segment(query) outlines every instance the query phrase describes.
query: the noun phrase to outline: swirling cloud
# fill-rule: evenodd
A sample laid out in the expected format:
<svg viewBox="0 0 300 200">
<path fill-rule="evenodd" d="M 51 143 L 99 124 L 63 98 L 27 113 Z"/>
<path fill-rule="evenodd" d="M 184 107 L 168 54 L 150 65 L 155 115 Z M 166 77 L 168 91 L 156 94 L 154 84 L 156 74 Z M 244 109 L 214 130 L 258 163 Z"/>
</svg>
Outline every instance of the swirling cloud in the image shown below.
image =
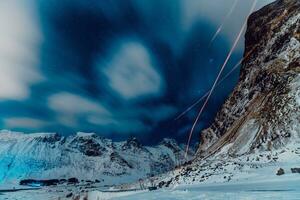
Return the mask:
<svg viewBox="0 0 300 200">
<path fill-rule="evenodd" d="M 164 87 L 164 81 L 160 74 L 156 70 L 155 63 L 147 49 L 140 43 L 136 41 L 129 41 L 125 42 L 122 42 L 117 49 L 114 50 L 113 56 L 107 66 L 101 67 L 102 71 L 108 79 L 108 85 L 122 97 L 126 100 L 132 99 L 145 96 L 157 96 L 163 93 Z"/>
</svg>

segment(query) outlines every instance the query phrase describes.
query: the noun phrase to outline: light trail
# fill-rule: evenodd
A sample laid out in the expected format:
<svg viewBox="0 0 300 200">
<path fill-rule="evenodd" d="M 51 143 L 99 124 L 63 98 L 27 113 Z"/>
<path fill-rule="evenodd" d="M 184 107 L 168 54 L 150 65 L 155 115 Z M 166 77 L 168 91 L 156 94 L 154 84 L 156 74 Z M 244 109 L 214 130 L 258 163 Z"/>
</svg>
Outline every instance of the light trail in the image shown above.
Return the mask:
<svg viewBox="0 0 300 200">
<path fill-rule="evenodd" d="M 226 79 L 241 65 L 243 61 L 249 57 L 256 47 L 256 46 L 246 54 L 232 69 L 218 82 L 216 86 L 218 86 Z M 206 93 L 191 105 L 185 110 L 181 113 L 174 119 L 175 121 L 181 118 L 182 117 L 197 105 L 209 94 L 209 91 L 206 92 Z"/>
<path fill-rule="evenodd" d="M 215 33 L 211 40 L 209 44 L 209 48 L 222 30 L 226 22 L 232 14 L 236 7 L 239 0 L 235 0 L 226 16 L 225 17 L 221 24 Z"/>
<path fill-rule="evenodd" d="M 224 69 L 231 57 L 238 43 L 247 24 L 247 21 L 248 17 L 247 17 L 234 43 L 222 66 L 214 83 L 206 99 L 197 116 L 194 122 L 189 135 L 185 153 L 185 158 L 187 158 L 187 154 L 189 149 L 189 147 L 193 132 L 198 121 L 201 115 L 209 100 L 214 90 L 221 75 Z M 252 5 L 248 16 L 253 12 L 257 3 L 257 0 L 254 0 Z"/>
</svg>

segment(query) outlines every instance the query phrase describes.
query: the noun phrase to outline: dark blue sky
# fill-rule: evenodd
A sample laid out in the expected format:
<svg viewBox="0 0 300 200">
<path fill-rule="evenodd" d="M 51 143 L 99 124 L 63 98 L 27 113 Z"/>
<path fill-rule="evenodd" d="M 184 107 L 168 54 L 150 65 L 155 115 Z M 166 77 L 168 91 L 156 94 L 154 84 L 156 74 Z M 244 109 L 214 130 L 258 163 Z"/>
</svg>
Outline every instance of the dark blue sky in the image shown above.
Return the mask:
<svg viewBox="0 0 300 200">
<path fill-rule="evenodd" d="M 63 134 L 70 134 L 78 131 L 95 132 L 105 137 L 121 140 L 133 135 L 146 143 L 154 143 L 165 137 L 175 138 L 180 141 L 185 141 L 200 104 L 179 120 L 175 121 L 174 118 L 209 90 L 250 8 L 251 1 L 240 0 L 230 18 L 225 22 L 224 27 L 212 45 L 208 44 L 230 9 L 235 0 L 218 0 L 214 1 L 200 0 L 56 0 L 49 1 L 39 0 L 31 0 L 26 3 L 16 0 L 0 3 L 0 23 L 2 35 L 0 37 L 0 125 L 2 129 L 30 132 L 57 132 Z M 207 127 L 222 104 L 232 90 L 238 79 L 238 69 L 217 88 L 197 128 L 195 138 L 197 138 L 200 129 Z M 243 39 L 239 45 L 225 70 L 225 75 L 240 59 L 243 52 Z M 258 8 L 272 0 L 259 1 Z M 9 18 L 12 23 L 7 23 Z"/>
</svg>

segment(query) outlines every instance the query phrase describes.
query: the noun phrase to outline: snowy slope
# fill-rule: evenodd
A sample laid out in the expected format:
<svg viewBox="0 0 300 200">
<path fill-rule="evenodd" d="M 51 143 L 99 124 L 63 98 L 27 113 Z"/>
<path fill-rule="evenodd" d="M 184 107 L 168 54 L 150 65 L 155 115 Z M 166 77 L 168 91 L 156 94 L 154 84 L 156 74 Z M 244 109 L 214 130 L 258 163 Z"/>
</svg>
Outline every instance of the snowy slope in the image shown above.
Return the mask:
<svg viewBox="0 0 300 200">
<path fill-rule="evenodd" d="M 89 200 L 299 200 L 300 192 L 299 186 L 297 187 L 300 180 L 292 177 L 286 177 L 288 178 L 277 180 L 279 179 L 267 180 L 260 182 L 253 182 L 241 184 L 232 184 L 228 183 L 224 184 L 202 185 L 182 186 L 174 188 L 167 188 L 150 192 L 146 190 L 141 191 L 119 192 L 104 192 L 94 189 L 87 193 L 81 193 L 81 197 L 80 200 L 84 200 L 86 198 Z M 35 191 L 22 191 L 10 193 L 4 193 L 0 198 L 18 200 L 55 200 L 59 199 L 63 200 L 68 199 L 73 199 L 78 196 L 79 196 L 75 188 L 60 188 L 45 188 Z M 72 198 L 66 198 L 67 194 L 70 194 L 70 190 L 74 194 Z"/>
<path fill-rule="evenodd" d="M 181 186 L 174 188 L 167 188 L 155 191 L 119 192 L 121 193 L 110 193 L 97 191 L 93 191 L 89 193 L 88 197 L 93 200 L 93 199 L 97 200 L 97 198 L 103 200 L 139 200 L 143 199 L 148 200 L 156 199 L 163 200 L 174 200 L 172 199 L 181 200 L 250 200 L 298 200 L 300 195 L 300 190 L 297 186 L 300 180 L 300 176 L 299 178 L 288 177 L 287 179 L 278 179 L 268 180 L 257 182 L 253 182 L 233 184 L 229 183 L 221 184 L 212 184 L 202 185 L 196 184 L 188 186 L 187 185 Z"/>
<path fill-rule="evenodd" d="M 148 147 L 141 145 L 134 137 L 124 142 L 114 142 L 108 139 L 102 138 L 92 133 L 78 133 L 75 135 L 67 137 L 63 137 L 53 133 L 24 134 L 7 131 L 0 131 L 0 178 L 1 182 L 31 178 L 36 179 L 65 178 L 75 177 L 79 179 L 89 180 L 93 180 L 97 179 L 104 184 L 113 184 L 134 181 L 140 178 L 146 177 L 152 174 L 156 174 L 165 172 L 184 162 L 184 151 L 174 140 L 166 139 L 162 141 L 159 145 L 152 147 Z"/>
</svg>

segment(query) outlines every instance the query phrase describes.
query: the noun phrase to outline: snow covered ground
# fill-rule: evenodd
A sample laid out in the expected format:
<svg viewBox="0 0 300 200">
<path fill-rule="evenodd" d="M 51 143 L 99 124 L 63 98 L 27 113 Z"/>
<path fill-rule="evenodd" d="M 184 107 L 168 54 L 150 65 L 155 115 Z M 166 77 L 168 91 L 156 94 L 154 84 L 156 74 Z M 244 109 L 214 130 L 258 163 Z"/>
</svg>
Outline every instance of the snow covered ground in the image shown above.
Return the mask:
<svg viewBox="0 0 300 200">
<path fill-rule="evenodd" d="M 300 175 L 296 174 L 292 175 L 293 174 L 282 177 L 278 177 L 274 179 L 266 180 L 255 181 L 235 183 L 207 184 L 203 184 L 180 186 L 176 187 L 172 189 L 164 189 L 150 192 L 148 191 L 132 193 L 133 192 L 115 193 L 104 193 L 95 191 L 90 193 L 91 199 L 97 199 L 102 200 L 106 199 L 131 200 L 138 200 L 142 199 L 149 200 L 154 200 L 158 199 L 163 200 L 187 200 L 185 199 L 194 200 L 235 200 L 255 200 L 259 199 L 288 200 L 300 200 Z"/>
<path fill-rule="evenodd" d="M 0 200 L 46 200 L 71 199 L 76 197 L 81 196 L 81 200 L 83 197 L 87 196 L 87 192 L 93 188 L 97 188 L 99 190 L 107 190 L 107 188 L 102 187 L 96 184 L 90 185 L 91 184 L 87 184 L 85 185 L 64 185 L 54 186 L 35 188 L 30 187 L 16 186 L 16 187 L 12 185 L 7 186 L 5 185 L 0 186 Z M 17 189 L 15 190 L 17 191 L 5 191 L 13 188 Z M 24 190 L 17 190 L 19 189 L 26 189 Z M 67 197 L 69 195 L 72 197 Z M 89 200 L 91 199 L 90 197 Z"/>
<path fill-rule="evenodd" d="M 126 197 L 113 198 L 111 199 L 126 200 L 141 200 L 139 199 L 156 200 L 158 199 L 163 200 L 219 200 L 259 200 L 257 199 L 265 200 L 269 199 L 280 200 L 299 200 L 300 192 L 288 192 L 266 191 L 255 191 L 251 192 L 245 191 L 232 192 L 216 191 L 207 191 L 185 190 L 173 190 L 175 191 L 159 192 L 152 192 L 135 195 L 130 195 Z"/>
<path fill-rule="evenodd" d="M 300 174 L 286 174 L 288 175 L 278 176 L 271 179 L 260 179 L 243 182 L 206 184 L 207 183 L 191 185 L 182 185 L 171 188 L 152 191 L 146 191 L 112 192 L 101 192 L 102 188 L 93 188 L 88 194 L 84 193 L 81 194 L 81 199 L 87 196 L 89 200 L 169 200 L 236 200 L 254 200 L 261 199 L 266 200 L 270 199 L 275 200 L 300 200 Z M 23 191 L 4 193 L 0 196 L 0 200 L 42 200 L 73 199 L 71 198 L 66 198 L 67 194 L 72 192 L 76 197 L 76 192 L 80 192 L 79 187 L 70 186 L 66 187 L 63 187 L 48 187 L 32 191 Z"/>
</svg>

